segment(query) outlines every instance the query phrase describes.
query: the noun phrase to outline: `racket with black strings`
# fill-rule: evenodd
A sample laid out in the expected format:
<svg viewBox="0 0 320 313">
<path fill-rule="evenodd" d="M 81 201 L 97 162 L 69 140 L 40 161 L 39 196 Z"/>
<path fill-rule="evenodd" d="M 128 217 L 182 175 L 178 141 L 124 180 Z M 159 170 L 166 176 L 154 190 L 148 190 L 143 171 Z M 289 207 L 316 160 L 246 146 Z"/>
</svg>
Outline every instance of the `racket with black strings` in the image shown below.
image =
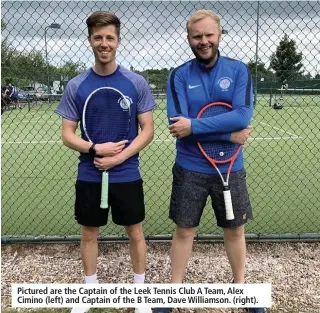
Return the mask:
<svg viewBox="0 0 320 313">
<path fill-rule="evenodd" d="M 87 98 L 85 102 L 82 117 L 82 124 L 84 132 L 87 138 L 91 143 L 100 144 L 110 142 L 118 142 L 127 139 L 130 126 L 131 115 L 130 106 L 131 104 L 129 100 L 122 92 L 115 88 L 109 87 L 102 87 L 94 90 Z M 109 172 L 104 170 L 102 173 L 101 200 L 100 208 L 108 208 Z"/>
</svg>

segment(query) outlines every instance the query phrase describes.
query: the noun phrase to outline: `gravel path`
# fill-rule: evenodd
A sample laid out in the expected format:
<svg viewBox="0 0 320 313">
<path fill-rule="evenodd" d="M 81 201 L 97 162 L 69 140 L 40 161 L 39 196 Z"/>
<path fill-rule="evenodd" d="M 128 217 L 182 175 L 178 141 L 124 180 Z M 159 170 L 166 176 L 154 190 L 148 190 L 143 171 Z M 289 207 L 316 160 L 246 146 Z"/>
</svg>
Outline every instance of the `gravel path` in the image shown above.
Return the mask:
<svg viewBox="0 0 320 313">
<path fill-rule="evenodd" d="M 248 243 L 247 272 L 247 281 L 251 283 L 259 282 L 272 283 L 272 290 L 273 306 L 269 312 L 312 313 L 320 313 L 320 242 L 308 243 L 282 243 Z M 78 244 L 71 243 L 69 244 L 15 244 L 2 246 L 1 272 L 2 276 L 2 309 L 11 308 L 11 283 L 82 283 L 82 270 Z M 230 282 L 232 279 L 223 244 L 216 243 L 195 243 L 193 253 L 187 270 L 185 283 L 221 283 Z M 132 273 L 127 243 L 101 243 L 99 247 L 98 268 L 98 275 L 101 283 L 132 283 Z M 148 247 L 147 274 L 146 283 L 170 283 L 170 243 L 149 242 Z M 180 309 L 179 312 L 192 313 L 210 312 L 215 313 L 232 311 L 225 309 Z M 121 312 L 133 312 L 129 309 L 125 309 Z"/>
</svg>

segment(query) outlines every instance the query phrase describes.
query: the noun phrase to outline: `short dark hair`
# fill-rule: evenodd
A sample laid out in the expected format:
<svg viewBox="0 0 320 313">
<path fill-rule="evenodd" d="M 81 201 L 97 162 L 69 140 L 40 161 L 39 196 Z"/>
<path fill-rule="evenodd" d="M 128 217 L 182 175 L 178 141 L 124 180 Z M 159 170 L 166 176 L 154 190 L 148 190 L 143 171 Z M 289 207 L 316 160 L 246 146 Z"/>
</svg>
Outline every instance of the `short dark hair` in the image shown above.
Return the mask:
<svg viewBox="0 0 320 313">
<path fill-rule="evenodd" d="M 114 14 L 110 12 L 104 11 L 98 11 L 93 13 L 87 18 L 86 22 L 88 29 L 88 33 L 90 37 L 91 35 L 94 27 L 100 26 L 104 26 L 113 25 L 115 26 L 118 37 L 120 37 L 120 28 L 121 24 L 119 18 Z"/>
</svg>

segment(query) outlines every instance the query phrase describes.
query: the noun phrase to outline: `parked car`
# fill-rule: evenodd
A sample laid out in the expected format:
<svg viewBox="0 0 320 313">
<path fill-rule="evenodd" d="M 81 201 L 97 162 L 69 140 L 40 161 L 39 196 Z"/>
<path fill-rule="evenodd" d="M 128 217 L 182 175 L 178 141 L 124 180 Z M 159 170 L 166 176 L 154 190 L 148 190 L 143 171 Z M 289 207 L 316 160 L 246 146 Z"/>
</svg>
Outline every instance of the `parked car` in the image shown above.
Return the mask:
<svg viewBox="0 0 320 313">
<path fill-rule="evenodd" d="M 28 98 L 32 101 L 32 100 L 36 100 L 37 96 L 36 98 L 36 92 L 34 87 L 29 86 L 27 87 L 22 87 L 20 90 L 20 91 L 25 92 Z"/>
<path fill-rule="evenodd" d="M 26 91 L 28 93 L 29 97 L 33 99 L 34 100 L 44 100 L 48 98 L 44 95 L 45 93 L 43 89 L 39 88 L 35 89 L 34 87 L 30 86 L 26 87 L 22 87 L 21 90 Z"/>
<path fill-rule="evenodd" d="M 29 102 L 31 100 L 30 96 L 26 91 L 22 90 L 18 90 L 18 92 L 17 97 L 19 102 Z"/>
<path fill-rule="evenodd" d="M 49 95 L 47 90 L 43 88 L 39 88 L 38 87 L 37 92 L 39 95 L 38 99 L 39 98 L 41 100 L 45 101 L 49 99 Z"/>
</svg>

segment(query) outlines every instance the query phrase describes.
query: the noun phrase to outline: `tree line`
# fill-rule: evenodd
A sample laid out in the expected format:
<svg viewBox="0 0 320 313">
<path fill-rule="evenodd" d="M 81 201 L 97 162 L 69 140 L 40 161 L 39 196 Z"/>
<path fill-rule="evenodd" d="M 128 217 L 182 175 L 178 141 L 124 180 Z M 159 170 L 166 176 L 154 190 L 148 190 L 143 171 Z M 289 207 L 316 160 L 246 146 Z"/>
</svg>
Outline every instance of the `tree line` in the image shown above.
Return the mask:
<svg viewBox="0 0 320 313">
<path fill-rule="evenodd" d="M 59 66 L 55 66 L 46 62 L 45 57 L 42 52 L 35 49 L 29 52 L 21 52 L 10 45 L 6 37 L 3 37 L 1 43 L 1 86 L 10 82 L 15 86 L 20 87 L 32 85 L 35 82 L 48 86 L 48 84 L 52 86 L 53 81 L 61 81 L 64 83 L 87 69 L 84 63 L 79 61 L 78 62 L 68 61 Z M 6 26 L 5 22 L 1 18 L 1 31 L 3 32 Z"/>
<path fill-rule="evenodd" d="M 46 85 L 52 86 L 53 81 L 61 81 L 65 83 L 72 78 L 86 70 L 85 64 L 79 61 L 77 62 L 69 61 L 60 66 L 56 66 L 47 63 L 43 54 L 41 51 L 34 50 L 30 52 L 20 52 L 9 45 L 7 38 L 3 38 L 1 48 L 1 84 L 5 84 L 9 82 L 19 87 L 26 86 L 36 82 Z M 313 77 L 308 73 L 304 73 L 302 64 L 303 56 L 302 52 L 298 51 L 295 40 L 290 39 L 286 33 L 277 47 L 275 52 L 271 55 L 268 66 L 260 60 L 252 60 L 247 64 L 254 78 L 257 74 L 257 78 L 253 80 L 279 83 L 300 80 L 320 80 L 320 74 L 318 73 Z M 136 71 L 146 79 L 151 87 L 158 90 L 165 90 L 167 78 L 172 68 L 165 68 L 161 69 L 148 69 L 141 71 Z M 1 30 L 5 30 L 5 23 L 1 19 Z"/>
</svg>

